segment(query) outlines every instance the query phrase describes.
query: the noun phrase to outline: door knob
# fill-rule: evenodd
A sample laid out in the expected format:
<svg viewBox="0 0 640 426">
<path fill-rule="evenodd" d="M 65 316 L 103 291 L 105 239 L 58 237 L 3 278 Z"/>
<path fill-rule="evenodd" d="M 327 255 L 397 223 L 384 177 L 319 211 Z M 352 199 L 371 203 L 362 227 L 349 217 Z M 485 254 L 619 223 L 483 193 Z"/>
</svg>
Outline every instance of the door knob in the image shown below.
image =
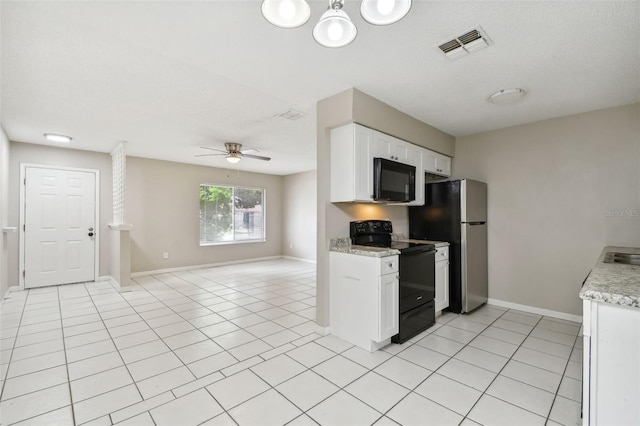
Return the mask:
<svg viewBox="0 0 640 426">
<path fill-rule="evenodd" d="M 90 232 L 94 230 L 94 228 L 93 227 L 89 227 L 88 230 L 89 232 L 90 230 Z"/>
<path fill-rule="evenodd" d="M 89 232 L 88 235 L 89 236 L 91 237 L 95 235 L 94 234 L 93 232 Z"/>
</svg>

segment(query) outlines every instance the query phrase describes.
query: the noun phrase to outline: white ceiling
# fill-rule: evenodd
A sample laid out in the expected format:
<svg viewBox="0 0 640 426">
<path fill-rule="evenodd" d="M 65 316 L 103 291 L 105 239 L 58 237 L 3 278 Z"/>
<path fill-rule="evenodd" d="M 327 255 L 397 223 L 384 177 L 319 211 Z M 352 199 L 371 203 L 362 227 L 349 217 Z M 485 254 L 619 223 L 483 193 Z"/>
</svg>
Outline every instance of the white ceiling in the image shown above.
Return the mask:
<svg viewBox="0 0 640 426">
<path fill-rule="evenodd" d="M 640 1 L 502 1 L 415 1 L 408 17 L 391 26 L 377 27 L 365 23 L 358 13 L 359 1 L 347 0 L 345 9 L 360 30 L 354 43 L 342 49 L 326 49 L 314 43 L 310 31 L 328 4 L 325 0 L 311 0 L 312 18 L 302 28 L 286 30 L 269 25 L 260 14 L 260 1 L 148 1 L 0 1 L 2 46 L 1 122 L 11 140 L 44 144 L 43 132 L 56 132 L 73 136 L 72 148 L 109 152 L 121 141 L 127 141 L 128 155 L 231 168 L 222 157 L 194 157 L 203 145 L 222 147 L 225 141 L 236 141 L 274 158 L 271 162 L 243 159 L 238 169 L 285 175 L 315 168 L 315 102 L 353 87 L 443 131 L 458 136 L 640 101 Z M 435 46 L 481 25 L 493 43 L 491 47 L 453 62 L 446 59 Z M 521 86 L 529 92 L 518 104 L 498 106 L 485 101 L 496 90 Z M 296 122 L 273 117 L 291 107 L 308 115 Z"/>
</svg>

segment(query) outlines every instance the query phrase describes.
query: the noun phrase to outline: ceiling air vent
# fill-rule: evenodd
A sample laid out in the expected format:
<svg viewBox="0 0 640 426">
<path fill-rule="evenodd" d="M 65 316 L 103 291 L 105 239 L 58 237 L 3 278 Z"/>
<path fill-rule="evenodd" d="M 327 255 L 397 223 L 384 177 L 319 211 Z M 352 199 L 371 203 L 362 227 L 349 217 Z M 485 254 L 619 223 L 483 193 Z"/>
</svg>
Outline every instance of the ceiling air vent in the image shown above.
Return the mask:
<svg viewBox="0 0 640 426">
<path fill-rule="evenodd" d="M 473 29 L 454 39 L 441 44 L 437 47 L 445 54 L 445 56 L 452 60 L 465 56 L 470 53 L 473 53 L 489 46 L 489 40 L 480 27 L 477 29 Z"/>
<path fill-rule="evenodd" d="M 300 111 L 294 110 L 295 109 L 291 109 L 275 115 L 273 117 L 280 118 L 294 121 L 302 118 L 306 116 L 306 114 Z"/>
</svg>

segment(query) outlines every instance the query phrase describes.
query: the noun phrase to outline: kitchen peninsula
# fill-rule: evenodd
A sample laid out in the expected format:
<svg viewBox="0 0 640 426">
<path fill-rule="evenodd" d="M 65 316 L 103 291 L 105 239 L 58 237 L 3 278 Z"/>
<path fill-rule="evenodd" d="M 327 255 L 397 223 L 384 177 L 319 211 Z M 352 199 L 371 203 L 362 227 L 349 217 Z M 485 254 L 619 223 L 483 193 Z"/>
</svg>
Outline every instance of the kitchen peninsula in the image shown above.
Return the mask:
<svg viewBox="0 0 640 426">
<path fill-rule="evenodd" d="M 640 248 L 614 247 L 605 247 L 599 260 L 589 275 L 579 295 L 583 300 L 584 353 L 583 364 L 583 425 L 640 425 L 640 349 L 640 261 Z"/>
</svg>

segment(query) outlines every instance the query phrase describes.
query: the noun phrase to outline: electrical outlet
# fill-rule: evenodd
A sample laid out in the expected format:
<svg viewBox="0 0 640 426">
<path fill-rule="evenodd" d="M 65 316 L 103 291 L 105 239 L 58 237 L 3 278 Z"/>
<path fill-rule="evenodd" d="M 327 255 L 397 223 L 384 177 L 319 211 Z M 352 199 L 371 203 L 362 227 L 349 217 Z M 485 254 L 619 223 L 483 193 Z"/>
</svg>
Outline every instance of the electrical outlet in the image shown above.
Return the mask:
<svg viewBox="0 0 640 426">
<path fill-rule="evenodd" d="M 169 254 L 168 252 L 164 252 L 163 255 L 163 259 L 167 259 L 169 258 Z"/>
</svg>

